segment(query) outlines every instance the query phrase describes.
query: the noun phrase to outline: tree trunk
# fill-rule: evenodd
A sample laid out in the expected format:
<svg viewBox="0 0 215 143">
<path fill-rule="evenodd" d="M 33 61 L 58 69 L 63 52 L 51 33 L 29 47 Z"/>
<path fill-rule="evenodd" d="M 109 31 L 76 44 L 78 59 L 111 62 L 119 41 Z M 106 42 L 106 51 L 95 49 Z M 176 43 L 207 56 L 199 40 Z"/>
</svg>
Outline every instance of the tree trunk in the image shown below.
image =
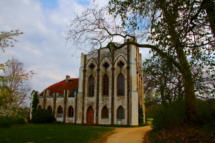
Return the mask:
<svg viewBox="0 0 215 143">
<path fill-rule="evenodd" d="M 196 108 L 196 100 L 194 92 L 194 83 L 192 79 L 192 74 L 189 68 L 185 68 L 184 70 L 184 74 L 182 74 L 183 78 L 184 92 L 185 100 L 186 110 L 186 114 L 187 120 L 190 122 L 194 122 L 195 124 L 196 120 L 196 113 L 197 115 Z"/>
<path fill-rule="evenodd" d="M 211 29 L 213 33 L 215 39 L 215 4 L 214 0 L 204 0 L 204 6 L 203 6 L 205 9 L 207 13 L 207 19 L 210 24 Z"/>
<path fill-rule="evenodd" d="M 176 19 L 175 15 L 177 15 L 176 13 L 178 12 L 177 9 L 174 9 L 173 13 L 167 11 L 166 6 L 166 1 L 164 0 L 160 1 L 158 1 L 159 3 L 159 5 L 162 10 L 168 26 L 168 33 L 170 34 L 171 38 L 172 39 L 170 39 L 174 46 L 176 51 L 178 62 L 179 60 L 180 67 L 179 71 L 181 72 L 183 81 L 184 90 L 185 102 L 186 110 L 186 114 L 187 122 L 190 123 L 195 123 L 196 121 L 196 117 L 197 113 L 196 108 L 196 100 L 194 90 L 194 83 L 192 77 L 191 69 L 185 53 L 183 44 L 180 40 L 180 36 L 175 27 Z"/>
<path fill-rule="evenodd" d="M 165 94 L 163 83 L 164 84 L 163 82 L 162 85 L 160 87 L 161 101 L 162 104 L 165 104 L 166 103 Z"/>
</svg>

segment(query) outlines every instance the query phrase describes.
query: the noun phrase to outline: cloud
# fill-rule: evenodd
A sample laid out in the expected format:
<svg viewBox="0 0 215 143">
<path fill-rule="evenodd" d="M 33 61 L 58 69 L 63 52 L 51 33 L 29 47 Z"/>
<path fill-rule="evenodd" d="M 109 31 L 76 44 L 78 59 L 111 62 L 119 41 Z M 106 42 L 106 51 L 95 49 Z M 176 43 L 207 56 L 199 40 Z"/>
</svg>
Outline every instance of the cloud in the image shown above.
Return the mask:
<svg viewBox="0 0 215 143">
<path fill-rule="evenodd" d="M 74 54 L 79 55 L 76 50 L 71 48 L 67 47 L 65 39 L 65 34 L 67 30 L 69 22 L 74 16 L 76 12 L 77 13 L 84 10 L 85 6 L 80 4 L 76 1 L 60 0 L 55 0 L 54 6 L 51 0 L 46 1 L 44 0 L 8 0 L 4 1 L 0 1 L 0 23 L 1 31 L 9 31 L 13 29 L 18 29 L 25 33 L 17 38 L 18 40 L 14 48 L 8 48 L 5 53 L 0 53 L 2 57 L 0 61 L 3 62 L 8 59 L 13 57 L 24 63 L 27 70 L 32 70 L 36 73 L 30 82 L 33 89 L 41 91 L 48 86 L 54 83 L 64 79 L 67 73 L 73 77 L 78 77 L 79 72 L 80 56 L 73 57 Z"/>
<path fill-rule="evenodd" d="M 8 59 L 13 57 L 24 63 L 27 70 L 33 70 L 35 74 L 30 82 L 33 89 L 41 91 L 48 86 L 59 81 L 64 79 L 68 73 L 71 77 L 78 77 L 79 73 L 80 57 L 82 51 L 77 49 L 73 45 L 71 49 L 71 47 L 65 40 L 65 36 L 68 30 L 68 26 L 71 20 L 75 15 L 84 11 L 87 7 L 91 7 L 97 5 L 97 9 L 104 6 L 109 2 L 106 0 L 56 0 L 52 3 L 53 0 L 0 0 L 0 31 L 8 31 L 18 29 L 25 33 L 19 36 L 14 48 L 8 48 L 5 53 L 0 53 L 1 58 L 0 62 L 4 62 Z"/>
</svg>

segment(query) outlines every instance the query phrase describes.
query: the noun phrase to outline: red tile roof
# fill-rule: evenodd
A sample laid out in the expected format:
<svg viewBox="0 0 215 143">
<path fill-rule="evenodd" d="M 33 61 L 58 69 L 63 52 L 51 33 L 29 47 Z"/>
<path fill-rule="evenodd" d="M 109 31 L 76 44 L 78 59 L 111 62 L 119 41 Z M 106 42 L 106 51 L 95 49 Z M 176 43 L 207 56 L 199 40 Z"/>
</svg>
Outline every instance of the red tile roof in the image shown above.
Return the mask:
<svg viewBox="0 0 215 143">
<path fill-rule="evenodd" d="M 49 90 L 49 93 L 50 95 L 54 93 L 58 93 L 62 95 L 64 94 L 64 90 L 69 90 L 71 94 L 73 90 L 73 89 L 77 89 L 78 87 L 78 80 L 80 79 L 76 78 L 72 78 L 74 79 L 69 79 L 68 81 L 64 80 L 54 84 L 45 89 L 41 94 L 42 96 L 45 90 Z"/>
</svg>

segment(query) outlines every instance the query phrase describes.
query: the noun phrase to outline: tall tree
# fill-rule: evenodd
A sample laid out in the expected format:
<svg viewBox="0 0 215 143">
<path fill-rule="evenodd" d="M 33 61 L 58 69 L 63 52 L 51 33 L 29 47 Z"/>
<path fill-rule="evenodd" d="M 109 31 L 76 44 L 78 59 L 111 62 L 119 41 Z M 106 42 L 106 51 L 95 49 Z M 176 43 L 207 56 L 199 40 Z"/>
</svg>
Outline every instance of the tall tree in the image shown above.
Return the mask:
<svg viewBox="0 0 215 143">
<path fill-rule="evenodd" d="M 133 44 L 140 48 L 150 48 L 152 52 L 158 55 L 176 68 L 183 82 L 184 95 L 186 103 L 187 121 L 196 121 L 196 107 L 194 82 L 191 64 L 192 61 L 196 64 L 201 66 L 210 65 L 209 59 L 213 59 L 214 48 L 215 43 L 213 39 L 213 36 L 207 21 L 205 20 L 206 15 L 202 14 L 195 16 L 199 8 L 201 3 L 196 3 L 196 1 L 172 0 L 130 0 L 126 1 L 110 0 L 109 11 L 114 17 L 105 13 L 105 9 L 99 10 L 93 9 L 89 9 L 82 15 L 75 18 L 72 22 L 68 37 L 73 40 L 82 40 L 83 43 L 90 41 L 99 47 L 105 46 L 111 50 L 114 48 L 121 48 L 126 45 Z M 119 41 L 119 39 L 123 39 L 121 43 L 115 43 L 115 41 Z M 201 23 L 201 25 L 195 24 L 195 22 Z M 199 17 L 204 17 L 203 20 Z M 134 40 L 127 40 L 132 39 Z"/>
<path fill-rule="evenodd" d="M 214 51 L 214 39 L 212 33 L 207 25 L 207 21 L 202 20 L 199 18 L 200 16 L 195 17 L 197 10 L 197 13 L 200 5 L 195 0 L 191 1 L 177 0 L 152 0 L 148 1 L 146 0 L 124 1 L 111 0 L 110 5 L 110 12 L 111 12 L 117 15 L 120 15 L 126 26 L 130 26 L 134 28 L 141 28 L 139 23 L 148 16 L 150 18 L 151 26 L 150 36 L 148 37 L 155 46 L 156 44 L 159 49 L 151 48 L 155 51 L 161 56 L 171 62 L 176 66 L 182 77 L 183 83 L 186 106 L 187 118 L 188 121 L 196 121 L 196 109 L 194 85 L 193 74 L 192 74 L 190 62 L 188 58 L 194 58 L 201 56 L 203 51 L 207 51 L 210 57 Z M 189 24 L 192 19 L 193 18 L 200 23 L 202 22 L 201 26 Z M 205 20 L 207 17 L 202 16 Z M 161 50 L 162 52 L 158 51 Z"/>
</svg>

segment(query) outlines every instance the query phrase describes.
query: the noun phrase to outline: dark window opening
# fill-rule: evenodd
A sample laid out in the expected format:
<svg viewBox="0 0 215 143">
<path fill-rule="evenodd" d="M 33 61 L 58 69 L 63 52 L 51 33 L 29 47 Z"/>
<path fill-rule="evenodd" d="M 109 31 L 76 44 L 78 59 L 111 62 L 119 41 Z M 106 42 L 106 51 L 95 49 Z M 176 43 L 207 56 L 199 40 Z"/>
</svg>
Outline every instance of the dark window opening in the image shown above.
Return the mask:
<svg viewBox="0 0 215 143">
<path fill-rule="evenodd" d="M 58 106 L 57 111 L 57 117 L 63 117 L 63 108 L 60 106 Z"/>
<path fill-rule="evenodd" d="M 120 73 L 117 80 L 117 95 L 119 96 L 123 96 L 124 94 L 125 86 L 124 83 L 125 85 L 124 78 L 124 77 L 122 73 Z"/>
<path fill-rule="evenodd" d="M 106 73 L 103 77 L 103 94 L 104 96 L 108 96 L 109 92 L 109 80 L 107 75 Z"/>
<path fill-rule="evenodd" d="M 68 111 L 68 117 L 73 117 L 74 115 L 74 111 L 72 106 L 69 106 Z"/>
<path fill-rule="evenodd" d="M 109 66 L 109 65 L 106 61 L 103 65 L 106 70 Z"/>
<path fill-rule="evenodd" d="M 52 107 L 50 106 L 48 106 L 47 110 L 50 112 L 52 112 Z"/>
<path fill-rule="evenodd" d="M 92 71 L 95 67 L 95 65 L 94 64 L 90 64 L 89 67 Z"/>
<path fill-rule="evenodd" d="M 102 109 L 101 118 L 103 119 L 107 119 L 108 117 L 108 109 L 105 105 Z"/>
<path fill-rule="evenodd" d="M 124 64 L 122 61 L 119 61 L 117 65 L 121 68 L 125 65 Z"/>
<path fill-rule="evenodd" d="M 93 97 L 94 95 L 95 81 L 93 76 L 92 75 L 89 77 L 88 84 L 88 95 L 89 97 Z"/>
<path fill-rule="evenodd" d="M 121 120 L 125 118 L 124 111 L 123 107 L 121 106 L 119 106 L 117 110 L 117 119 Z"/>
</svg>

